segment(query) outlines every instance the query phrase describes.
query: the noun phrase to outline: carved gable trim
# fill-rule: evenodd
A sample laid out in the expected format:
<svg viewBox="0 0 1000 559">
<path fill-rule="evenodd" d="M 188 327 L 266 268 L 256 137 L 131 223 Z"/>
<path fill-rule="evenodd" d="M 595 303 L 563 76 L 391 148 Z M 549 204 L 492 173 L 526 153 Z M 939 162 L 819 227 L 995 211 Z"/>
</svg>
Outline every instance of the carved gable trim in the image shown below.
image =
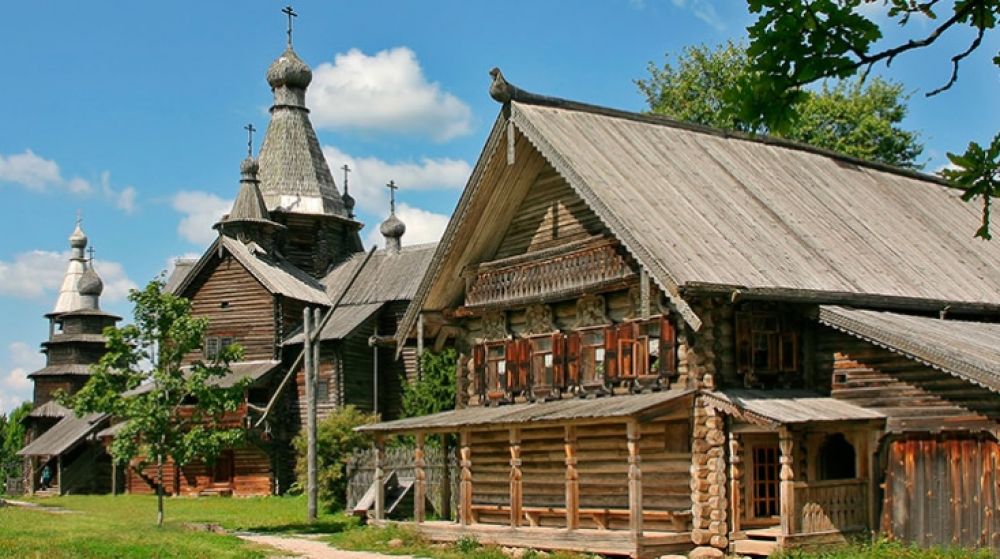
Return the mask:
<svg viewBox="0 0 1000 559">
<path fill-rule="evenodd" d="M 485 312 L 482 318 L 483 338 L 491 340 L 503 339 L 508 337 L 506 312 L 497 310 L 493 310 Z"/>
</svg>

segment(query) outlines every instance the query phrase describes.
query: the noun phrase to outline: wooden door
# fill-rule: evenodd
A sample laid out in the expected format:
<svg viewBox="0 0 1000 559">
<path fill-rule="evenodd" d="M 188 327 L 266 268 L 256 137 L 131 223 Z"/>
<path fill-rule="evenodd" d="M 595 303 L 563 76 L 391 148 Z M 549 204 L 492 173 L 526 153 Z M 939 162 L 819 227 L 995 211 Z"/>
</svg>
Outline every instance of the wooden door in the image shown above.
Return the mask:
<svg viewBox="0 0 1000 559">
<path fill-rule="evenodd" d="M 997 511 L 1000 500 L 1000 447 L 996 441 L 988 439 L 953 438 L 944 440 L 932 439 L 893 441 L 889 447 L 881 528 L 889 536 L 927 546 L 991 547 L 1000 551 L 1000 516 Z"/>
<path fill-rule="evenodd" d="M 225 450 L 219 454 L 215 462 L 213 470 L 213 483 L 217 485 L 231 485 L 234 477 L 234 463 L 233 452 L 230 450 Z"/>
<path fill-rule="evenodd" d="M 747 443 L 747 456 L 745 461 L 748 465 L 745 488 L 746 498 L 744 522 L 749 525 L 774 524 L 779 521 L 781 508 L 780 501 L 780 481 L 779 477 L 780 465 L 779 461 L 780 451 L 777 442 L 771 438 L 754 440 Z"/>
</svg>

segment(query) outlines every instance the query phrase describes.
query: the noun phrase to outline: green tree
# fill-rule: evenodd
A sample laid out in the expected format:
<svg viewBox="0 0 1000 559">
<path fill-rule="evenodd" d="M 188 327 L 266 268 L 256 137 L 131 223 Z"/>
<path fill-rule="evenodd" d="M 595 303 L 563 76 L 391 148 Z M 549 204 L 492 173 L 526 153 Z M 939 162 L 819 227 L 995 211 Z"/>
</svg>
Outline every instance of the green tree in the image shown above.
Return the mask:
<svg viewBox="0 0 1000 559">
<path fill-rule="evenodd" d="M 455 374 L 457 363 L 457 354 L 453 348 L 448 348 L 438 353 L 425 350 L 421 356 L 421 373 L 419 379 L 404 385 L 402 401 L 403 415 L 409 417 L 428 415 L 454 409 L 456 397 L 456 385 Z"/>
<path fill-rule="evenodd" d="M 950 72 L 939 87 L 925 94 L 932 97 L 950 89 L 958 78 L 961 63 L 981 46 L 986 33 L 995 29 L 1000 13 L 1000 0 L 957 0 L 948 4 L 938 19 L 939 0 L 748 0 L 750 12 L 759 14 L 757 21 L 749 27 L 750 43 L 747 50 L 750 60 L 750 71 L 737 85 L 732 96 L 740 119 L 783 131 L 795 122 L 807 93 L 802 86 L 828 78 L 846 78 L 860 74 L 863 78 L 877 64 L 884 62 L 887 66 L 896 59 L 932 45 L 945 35 L 953 35 L 963 30 L 973 31 L 968 46 L 952 56 Z M 963 154 L 947 154 L 959 170 L 943 175 L 965 190 L 967 199 L 983 198 L 983 224 L 974 235 L 990 239 L 989 205 L 991 198 L 997 195 L 1000 154 L 971 141 Z M 888 19 L 913 35 L 896 44 L 884 44 L 882 29 L 859 6 L 879 3 Z M 930 29 L 909 25 L 914 15 L 934 22 Z M 991 61 L 1000 68 L 999 53 Z M 993 146 L 1000 140 L 999 132 L 992 141 Z M 961 180 L 975 176 L 981 180 Z"/>
<path fill-rule="evenodd" d="M 768 133 L 864 159 L 905 167 L 917 167 L 917 158 L 922 150 L 916 133 L 902 129 L 900 124 L 906 115 L 908 98 L 901 85 L 876 78 L 865 84 L 858 80 L 836 82 L 832 87 L 825 82 L 819 90 L 803 93 L 798 110 L 798 118 L 783 129 L 771 130 L 759 120 L 742 118 L 738 101 L 734 94 L 734 85 L 746 79 L 751 70 L 746 48 L 731 41 L 713 48 L 704 45 L 685 48 L 674 65 L 669 60 L 661 67 L 649 63 L 649 78 L 636 80 L 637 87 L 646 97 L 651 112 L 709 126 L 758 134 Z"/>
<path fill-rule="evenodd" d="M 346 469 L 348 461 L 355 452 L 371 445 L 371 439 L 369 435 L 355 431 L 356 427 L 375 422 L 375 416 L 358 410 L 352 405 L 348 405 L 335 411 L 318 423 L 316 444 L 317 450 L 317 479 L 320 500 L 325 503 L 328 510 L 339 510 L 345 506 L 347 483 Z M 294 439 L 293 444 L 297 454 L 296 471 L 300 486 L 305 487 L 307 476 L 307 438 L 304 430 Z"/>
<path fill-rule="evenodd" d="M 20 472 L 21 459 L 16 453 L 24 446 L 25 430 L 23 422 L 32 409 L 32 402 L 25 402 L 18 407 L 10 411 L 6 416 L 0 414 L 0 485 L 6 490 L 5 486 L 8 476 L 15 475 Z"/>
<path fill-rule="evenodd" d="M 139 469 L 152 462 L 157 465 L 157 525 L 163 524 L 163 465 L 168 458 L 181 467 L 196 459 L 212 461 L 222 449 L 239 444 L 244 438 L 244 431 L 226 421 L 226 414 L 235 411 L 242 402 L 248 382 L 244 380 L 228 388 L 219 387 L 217 380 L 230 373 L 229 364 L 242 356 L 242 347 L 232 345 L 222 349 L 210 362 L 197 360 L 183 367 L 185 356 L 202 349 L 209 320 L 191 316 L 191 301 L 163 291 L 163 282 L 157 278 L 141 290 L 131 290 L 128 299 L 134 304 L 133 323 L 120 328 L 110 327 L 105 330 L 108 351 L 92 369 L 92 377 L 78 393 L 62 400 L 80 414 L 96 412 L 108 413 L 124 424 L 113 440 L 110 450 L 115 462 L 127 464 L 135 462 Z"/>
</svg>

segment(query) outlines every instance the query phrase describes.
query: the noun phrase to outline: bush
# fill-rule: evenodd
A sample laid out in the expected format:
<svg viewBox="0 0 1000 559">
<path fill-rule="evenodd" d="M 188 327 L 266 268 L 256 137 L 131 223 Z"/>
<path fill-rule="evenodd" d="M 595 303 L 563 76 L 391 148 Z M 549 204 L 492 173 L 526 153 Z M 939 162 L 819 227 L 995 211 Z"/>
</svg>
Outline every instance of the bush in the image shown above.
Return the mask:
<svg viewBox="0 0 1000 559">
<path fill-rule="evenodd" d="M 317 424 L 317 461 L 318 469 L 317 480 L 320 500 L 329 511 L 341 510 L 345 506 L 347 485 L 346 468 L 347 462 L 354 452 L 371 444 L 371 438 L 366 434 L 355 431 L 355 427 L 375 422 L 375 416 L 357 410 L 354 406 L 348 405 L 332 413 Z M 304 430 L 292 441 L 297 454 L 296 471 L 299 489 L 305 488 L 307 483 L 307 436 Z"/>
<path fill-rule="evenodd" d="M 432 414 L 454 409 L 455 405 L 456 391 L 455 379 L 456 375 L 457 354 L 453 348 L 448 348 L 438 353 L 425 350 L 421 356 L 421 375 L 419 379 L 405 384 L 403 390 L 402 405 L 404 417 L 413 417 Z"/>
</svg>

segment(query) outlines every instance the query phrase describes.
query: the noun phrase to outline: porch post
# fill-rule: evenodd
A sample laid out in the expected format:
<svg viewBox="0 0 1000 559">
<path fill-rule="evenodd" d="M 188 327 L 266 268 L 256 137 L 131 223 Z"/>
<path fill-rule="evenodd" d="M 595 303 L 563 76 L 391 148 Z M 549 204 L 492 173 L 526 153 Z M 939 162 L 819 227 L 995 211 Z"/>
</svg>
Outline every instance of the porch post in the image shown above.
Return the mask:
<svg viewBox="0 0 1000 559">
<path fill-rule="evenodd" d="M 468 431 L 460 431 L 460 466 L 461 470 L 460 485 L 460 499 L 459 512 L 461 524 L 466 527 L 472 523 L 472 465 L 470 439 Z"/>
<path fill-rule="evenodd" d="M 742 443 L 738 435 L 730 430 L 729 438 L 730 480 L 730 487 L 731 511 L 732 517 L 730 522 L 732 532 L 737 532 L 741 531 L 742 501 L 743 496 L 742 489 L 742 479 L 744 470 L 742 452 Z"/>
<path fill-rule="evenodd" d="M 422 431 L 416 434 L 416 442 L 414 452 L 414 521 L 421 524 L 425 518 L 426 486 L 425 459 L 424 447 L 425 435 Z"/>
<path fill-rule="evenodd" d="M 384 520 L 385 512 L 385 490 L 384 486 L 385 478 L 384 468 L 385 458 L 385 438 L 384 434 L 380 433 L 376 435 L 375 444 L 375 470 L 374 474 L 375 478 L 375 518 L 378 522 Z"/>
<path fill-rule="evenodd" d="M 780 499 L 780 510 L 781 532 L 784 537 L 796 533 L 797 525 L 795 515 L 797 511 L 794 500 L 794 440 L 791 432 L 787 427 L 783 427 L 779 430 L 780 464 L 780 487 L 779 491 Z"/>
<path fill-rule="evenodd" d="M 631 536 L 634 542 L 639 543 L 643 533 L 642 482 L 639 445 L 640 433 L 639 425 L 637 419 L 630 419 L 627 424 L 628 472 L 629 511 Z"/>
<path fill-rule="evenodd" d="M 565 490 L 566 528 L 573 531 L 579 527 L 579 477 L 577 467 L 577 435 L 575 426 L 566 425 L 564 436 L 565 462 L 566 469 L 565 476 Z"/>
<path fill-rule="evenodd" d="M 513 527 L 520 527 L 523 516 L 522 509 L 523 495 L 522 491 L 521 450 L 521 430 L 518 428 L 510 428 L 509 432 L 510 470 L 510 525 Z"/>
<path fill-rule="evenodd" d="M 872 429 L 865 438 L 868 447 L 864 449 L 866 461 L 868 480 L 867 489 L 868 523 L 868 527 L 874 538 L 878 530 L 879 521 L 877 516 L 878 462 L 879 439 L 881 434 L 880 431 Z"/>
</svg>

